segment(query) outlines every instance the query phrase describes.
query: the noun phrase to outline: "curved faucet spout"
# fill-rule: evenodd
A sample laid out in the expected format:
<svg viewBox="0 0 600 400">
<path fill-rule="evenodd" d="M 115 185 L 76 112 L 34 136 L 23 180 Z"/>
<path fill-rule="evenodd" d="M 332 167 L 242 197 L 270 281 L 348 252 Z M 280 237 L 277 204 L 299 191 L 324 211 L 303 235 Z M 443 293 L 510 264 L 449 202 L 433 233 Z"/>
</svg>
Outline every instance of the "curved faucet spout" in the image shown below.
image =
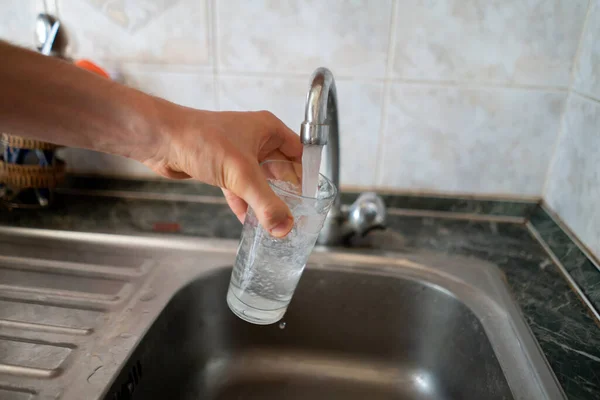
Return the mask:
<svg viewBox="0 0 600 400">
<path fill-rule="evenodd" d="M 321 67 L 316 70 L 311 77 L 310 86 L 306 101 L 304 121 L 301 125 L 300 139 L 302 144 L 326 147 L 325 169 L 324 173 L 335 185 L 339 190 L 340 182 L 339 170 L 340 160 L 338 102 L 334 77 L 330 70 Z M 383 201 L 373 193 L 367 193 L 360 196 L 350 208 L 342 209 L 339 193 L 326 219 L 318 240 L 320 244 L 334 245 L 342 243 L 352 235 L 357 234 L 362 235 L 373 229 L 381 227 L 385 224 L 385 207 Z"/>
<path fill-rule="evenodd" d="M 310 88 L 307 95 L 305 111 L 305 121 L 301 124 L 300 139 L 303 144 L 308 145 L 326 146 L 326 155 L 325 174 L 339 189 L 339 136 L 338 105 L 335 81 L 333 75 L 329 69 L 322 67 L 314 71 L 311 79 Z M 335 216 L 340 215 L 340 200 L 338 196 L 334 202 L 331 213 Z"/>
</svg>

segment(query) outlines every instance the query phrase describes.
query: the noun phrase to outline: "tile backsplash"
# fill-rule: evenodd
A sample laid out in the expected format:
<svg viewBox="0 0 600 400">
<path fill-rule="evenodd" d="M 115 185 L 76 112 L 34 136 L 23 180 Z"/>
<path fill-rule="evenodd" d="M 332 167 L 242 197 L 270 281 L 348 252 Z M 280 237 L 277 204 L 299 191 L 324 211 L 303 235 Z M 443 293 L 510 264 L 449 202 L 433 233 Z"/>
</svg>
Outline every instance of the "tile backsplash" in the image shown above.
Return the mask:
<svg viewBox="0 0 600 400">
<path fill-rule="evenodd" d="M 573 74 L 574 78 L 562 121 L 560 134 L 551 166 L 544 195 L 546 202 L 575 233 L 584 244 L 600 259 L 600 39 L 600 0 L 591 0 L 578 56 L 575 62 Z"/>
<path fill-rule="evenodd" d="M 432 85 L 393 83 L 391 89 L 383 141 L 382 168 L 378 182 L 380 186 L 424 189 L 430 191 L 489 194 L 515 194 L 536 196 L 541 193 L 548 166 L 548 160 L 553 150 L 566 94 L 561 92 L 498 87 L 441 87 Z"/>
<path fill-rule="evenodd" d="M 467 0 L 357 0 L 347 1 L 290 0 L 286 1 L 254 0 L 7 0 L 0 5 L 0 37 L 31 48 L 35 14 L 44 9 L 60 17 L 69 39 L 68 55 L 93 59 L 129 85 L 187 106 L 215 110 L 271 110 L 296 131 L 302 119 L 308 78 L 317 66 L 331 67 L 336 77 L 341 111 L 341 177 L 343 185 L 454 193 L 543 197 L 594 250 L 600 253 L 599 208 L 593 202 L 600 194 L 599 126 L 600 92 L 600 0 Z M 153 176 L 151 171 L 132 161 L 68 148 L 64 155 L 72 170 L 131 176 Z"/>
<path fill-rule="evenodd" d="M 94 59 L 131 86 L 187 106 L 218 110 L 271 110 L 296 131 L 302 120 L 308 77 L 321 64 L 334 70 L 340 99 L 342 183 L 348 185 L 430 191 L 541 196 L 546 173 L 559 131 L 559 121 L 567 98 L 573 61 L 576 55 L 589 1 L 585 0 L 513 0 L 504 2 L 444 0 L 378 0 L 375 4 L 367 0 L 341 1 L 296 0 L 282 1 L 208 0 L 151 1 L 145 0 L 58 0 L 45 3 L 61 20 L 69 38 L 69 55 Z M 63 156 L 73 170 L 123 175 L 153 175 L 149 170 L 130 161 L 68 149 Z M 31 27 L 42 0 L 10 1 L 1 14 L 14 25 Z M 33 32 L 0 27 L 0 36 L 26 46 Z"/>
<path fill-rule="evenodd" d="M 568 87 L 571 67 L 577 48 L 588 0 L 508 0 L 500 1 L 478 0 L 399 0 L 399 11 L 396 17 L 395 51 L 393 63 L 393 76 L 402 79 L 426 80 L 506 85 L 515 84 L 545 87 Z"/>
</svg>

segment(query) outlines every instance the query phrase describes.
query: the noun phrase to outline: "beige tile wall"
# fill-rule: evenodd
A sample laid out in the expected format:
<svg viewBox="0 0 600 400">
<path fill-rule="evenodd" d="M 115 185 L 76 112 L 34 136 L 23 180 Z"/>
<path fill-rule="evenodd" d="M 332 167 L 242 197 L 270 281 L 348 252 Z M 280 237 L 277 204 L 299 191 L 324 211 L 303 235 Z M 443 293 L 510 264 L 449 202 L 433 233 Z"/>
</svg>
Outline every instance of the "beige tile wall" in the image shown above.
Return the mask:
<svg viewBox="0 0 600 400">
<path fill-rule="evenodd" d="M 3 0 L 0 4 L 0 39 L 9 41 L 18 45 L 30 48 L 34 48 L 35 17 L 38 13 L 44 11 L 44 3 L 40 0 Z"/>
<path fill-rule="evenodd" d="M 436 0 L 289 0 L 285 1 L 267 0 L 54 0 L 55 10 L 70 35 L 70 55 L 94 59 L 134 86 L 176 102 L 200 108 L 223 110 L 271 109 L 295 130 L 303 118 L 303 104 L 309 75 L 318 65 L 330 67 L 336 76 L 341 109 L 342 183 L 346 185 L 374 186 L 413 190 L 540 196 L 560 126 L 559 121 L 566 101 L 572 70 L 588 6 L 588 0 Z M 151 172 L 130 161 L 82 153 L 76 150 L 65 155 L 73 169 L 123 175 L 147 175 Z M 12 0 L 0 6 L 0 36 L 27 45 L 22 39 L 30 30 L 23 25 L 35 19 L 34 2 Z M 9 23 L 20 29 L 4 28 Z"/>
<path fill-rule="evenodd" d="M 587 0 L 510 0 L 500 1 L 478 0 L 447 0 L 439 1 L 417 0 L 399 0 L 400 9 L 396 20 L 397 26 L 393 75 L 405 79 L 506 85 L 515 84 L 545 87 L 568 87 L 571 65 L 577 48 Z"/>
<path fill-rule="evenodd" d="M 416 188 L 434 191 L 491 194 L 497 193 L 535 196 L 541 194 L 548 167 L 549 157 L 552 153 L 566 94 L 559 91 L 534 90 L 499 87 L 481 88 L 428 86 L 421 84 L 394 83 L 391 88 L 386 127 L 384 131 L 382 157 L 382 168 L 378 182 L 379 186 Z"/>
<path fill-rule="evenodd" d="M 548 180 L 544 196 L 548 204 L 600 260 L 600 0 L 591 0 L 573 76 L 573 82 L 561 126 L 562 130 L 556 148 L 556 152 L 548 176 Z"/>
</svg>

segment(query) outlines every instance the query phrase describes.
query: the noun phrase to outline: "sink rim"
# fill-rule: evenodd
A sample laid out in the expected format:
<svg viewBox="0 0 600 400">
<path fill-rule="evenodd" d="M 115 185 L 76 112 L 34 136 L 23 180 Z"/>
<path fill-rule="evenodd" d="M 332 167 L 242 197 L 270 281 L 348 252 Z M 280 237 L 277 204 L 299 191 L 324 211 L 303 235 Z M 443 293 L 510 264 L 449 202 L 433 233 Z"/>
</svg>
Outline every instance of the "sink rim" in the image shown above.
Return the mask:
<svg viewBox="0 0 600 400">
<path fill-rule="evenodd" d="M 475 314 L 481 323 L 516 399 L 566 399 L 565 395 L 516 303 L 513 299 L 498 267 L 485 261 L 472 258 L 428 252 L 414 253 L 371 252 L 317 247 L 311 256 L 307 268 L 314 269 L 322 268 L 383 274 L 404 279 L 417 280 L 445 292 L 458 299 Z M 93 342 L 81 347 L 89 356 L 77 359 L 77 369 L 70 368 L 57 378 L 61 383 L 64 398 L 79 398 L 80 393 L 97 394 L 99 399 L 106 395 L 112 383 L 163 309 L 183 287 L 217 269 L 231 268 L 238 244 L 235 240 L 170 236 L 135 236 L 32 229 L 28 228 L 1 228 L 0 233 L 15 235 L 22 238 L 81 243 L 109 245 L 171 254 L 173 258 L 159 261 L 154 269 L 145 277 L 138 290 L 127 301 L 115 308 L 104 327 L 92 335 Z M 111 354 L 113 361 L 98 369 L 88 354 Z M 175 261 L 179 264 L 177 268 L 171 267 Z M 92 373 L 95 380 L 88 380 Z M 204 264 L 199 268 L 199 259 Z"/>
</svg>

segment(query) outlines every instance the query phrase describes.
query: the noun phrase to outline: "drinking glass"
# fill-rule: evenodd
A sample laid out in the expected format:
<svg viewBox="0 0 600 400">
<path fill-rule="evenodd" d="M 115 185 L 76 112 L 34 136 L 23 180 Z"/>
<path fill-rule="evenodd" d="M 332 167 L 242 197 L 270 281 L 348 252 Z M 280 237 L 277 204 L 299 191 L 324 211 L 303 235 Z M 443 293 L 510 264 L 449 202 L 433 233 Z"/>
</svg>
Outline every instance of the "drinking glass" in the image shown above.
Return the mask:
<svg viewBox="0 0 600 400">
<path fill-rule="evenodd" d="M 315 197 L 302 196 L 302 164 L 290 161 L 273 160 L 261 163 L 261 168 L 271 188 L 289 207 L 294 219 L 293 227 L 289 234 L 282 238 L 275 238 L 260 225 L 253 210 L 249 207 L 246 216 L 227 295 L 227 301 L 230 308 L 239 318 L 252 323 L 264 325 L 278 322 L 285 313 L 328 213 L 337 194 L 337 189 L 329 179 L 319 173 L 318 186 Z"/>
</svg>

